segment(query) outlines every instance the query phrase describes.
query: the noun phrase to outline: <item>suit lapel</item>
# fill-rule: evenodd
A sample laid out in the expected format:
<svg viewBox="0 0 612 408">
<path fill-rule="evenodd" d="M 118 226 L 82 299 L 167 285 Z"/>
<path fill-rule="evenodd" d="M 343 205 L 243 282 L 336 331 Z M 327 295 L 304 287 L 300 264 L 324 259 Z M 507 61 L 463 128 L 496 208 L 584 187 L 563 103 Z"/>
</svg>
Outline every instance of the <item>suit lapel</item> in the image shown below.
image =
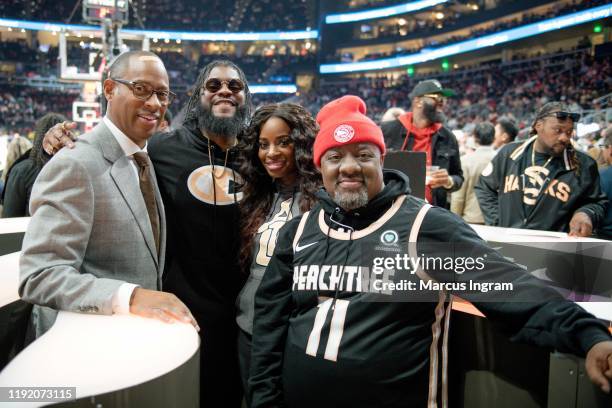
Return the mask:
<svg viewBox="0 0 612 408">
<path fill-rule="evenodd" d="M 99 126 L 98 141 L 103 153 L 104 157 L 111 162 L 110 175 L 130 210 L 141 232 L 152 257 L 159 267 L 159 262 L 151 225 L 145 203 L 136 177 L 134 168 L 118 143 L 108 128 L 102 122 Z M 163 209 L 160 213 L 160 218 L 163 211 Z"/>
</svg>

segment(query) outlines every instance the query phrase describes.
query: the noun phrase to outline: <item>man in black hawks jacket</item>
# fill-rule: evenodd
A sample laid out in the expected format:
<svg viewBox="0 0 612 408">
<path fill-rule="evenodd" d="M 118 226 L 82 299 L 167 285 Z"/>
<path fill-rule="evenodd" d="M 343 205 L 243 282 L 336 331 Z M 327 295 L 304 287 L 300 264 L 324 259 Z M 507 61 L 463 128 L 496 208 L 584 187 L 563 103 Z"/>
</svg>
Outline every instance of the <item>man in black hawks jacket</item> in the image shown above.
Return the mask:
<svg viewBox="0 0 612 408">
<path fill-rule="evenodd" d="M 605 325 L 573 303 L 564 300 L 485 244 L 467 224 L 454 214 L 409 195 L 407 178 L 400 173 L 381 169 L 385 147 L 380 129 L 365 114 L 365 103 L 355 96 L 345 96 L 324 106 L 316 118 L 321 128 L 314 145 L 314 161 L 321 169 L 325 189 L 319 193 L 319 203 L 309 212 L 288 222 L 281 231 L 276 249 L 256 296 L 251 373 L 248 385 L 253 407 L 406 407 L 433 406 L 446 397 L 446 337 L 450 304 L 442 288 L 471 300 L 494 322 L 499 323 L 512 339 L 587 356 L 586 366 L 590 377 L 605 390 L 609 390 L 608 378 L 612 377 L 612 342 Z M 410 256 L 424 261 L 451 254 L 449 245 L 465 254 L 486 256 L 486 268 L 475 268 L 460 273 L 457 262 L 448 274 L 441 265 L 418 263 L 411 268 L 405 260 Z M 472 281 L 480 284 L 503 281 L 512 283 L 515 289 L 505 294 L 499 291 L 481 292 L 460 289 Z M 524 301 L 511 301 L 520 296 Z"/>
<path fill-rule="evenodd" d="M 579 115 L 571 112 L 565 104 L 560 102 L 549 102 L 542 107 L 538 113 L 532 129 L 532 136 L 528 141 L 511 143 L 503 147 L 488 166 L 484 169 L 475 190 L 486 224 L 505 227 L 567 232 L 573 236 L 589 236 L 604 217 L 607 200 L 600 187 L 599 176 L 596 162 L 586 154 L 575 150 L 571 143 L 572 134 Z"/>
</svg>

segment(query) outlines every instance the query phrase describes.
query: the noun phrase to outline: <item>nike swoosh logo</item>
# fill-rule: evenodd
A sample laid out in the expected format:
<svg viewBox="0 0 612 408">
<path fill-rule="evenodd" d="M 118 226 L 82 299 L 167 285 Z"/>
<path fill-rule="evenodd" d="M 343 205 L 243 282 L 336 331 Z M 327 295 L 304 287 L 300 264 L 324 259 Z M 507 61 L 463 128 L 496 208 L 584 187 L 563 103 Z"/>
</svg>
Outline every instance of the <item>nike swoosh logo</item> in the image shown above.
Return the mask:
<svg viewBox="0 0 612 408">
<path fill-rule="evenodd" d="M 296 252 L 299 252 L 309 247 L 317 244 L 319 242 L 317 241 L 312 243 L 311 243 L 301 246 L 298 244 L 295 249 Z"/>
</svg>

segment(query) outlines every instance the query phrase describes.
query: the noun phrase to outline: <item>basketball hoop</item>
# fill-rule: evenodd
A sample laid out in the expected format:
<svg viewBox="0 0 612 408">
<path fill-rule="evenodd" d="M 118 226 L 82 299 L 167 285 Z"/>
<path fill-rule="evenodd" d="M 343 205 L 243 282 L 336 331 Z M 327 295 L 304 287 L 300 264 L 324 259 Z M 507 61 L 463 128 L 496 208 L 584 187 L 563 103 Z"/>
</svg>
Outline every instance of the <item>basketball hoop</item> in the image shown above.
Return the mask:
<svg viewBox="0 0 612 408">
<path fill-rule="evenodd" d="M 84 131 L 87 132 L 91 130 L 101 119 L 99 112 L 100 112 L 100 104 L 97 102 L 85 102 L 77 101 L 73 103 L 73 107 L 72 111 L 73 121 L 80 123 L 84 123 L 85 127 Z"/>
</svg>

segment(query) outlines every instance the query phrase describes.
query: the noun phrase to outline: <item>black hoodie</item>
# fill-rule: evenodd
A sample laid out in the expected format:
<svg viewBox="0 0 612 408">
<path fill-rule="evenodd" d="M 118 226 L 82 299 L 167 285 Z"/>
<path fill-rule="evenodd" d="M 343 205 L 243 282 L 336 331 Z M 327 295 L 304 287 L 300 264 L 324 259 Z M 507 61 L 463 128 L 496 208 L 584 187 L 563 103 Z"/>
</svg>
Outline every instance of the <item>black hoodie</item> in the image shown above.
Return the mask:
<svg viewBox="0 0 612 408">
<path fill-rule="evenodd" d="M 387 269 L 380 275 L 376 275 L 373 253 L 392 257 L 400 252 L 411 253 L 408 235 L 415 241 L 418 255 L 426 257 L 464 255 L 447 252 L 450 244 L 456 249 L 463 245 L 470 254 L 485 254 L 487 268 L 463 273 L 433 267 L 426 270 L 438 282 L 453 283 L 505 281 L 513 283 L 515 292 L 505 295 L 493 292 L 473 295 L 465 291 L 449 290 L 470 300 L 512 339 L 583 355 L 597 342 L 611 339 L 605 325 L 571 302 L 566 301 L 550 289 L 541 287 L 534 278 L 487 246 L 468 225 L 452 213 L 437 207 L 428 208 L 424 201 L 408 195 L 407 178 L 398 172 L 384 171 L 385 188 L 366 207 L 348 212 L 341 210 L 325 192 L 319 194 L 319 203 L 310 212 L 287 223 L 280 233 L 276 249 L 256 296 L 251 367 L 249 389 L 253 408 L 285 406 L 294 407 L 330 406 L 339 407 L 391 407 L 422 406 L 444 394 L 445 369 L 444 348 L 446 336 L 445 324 L 450 308 L 446 294 L 434 291 L 435 298 L 421 301 L 424 291 L 383 293 L 372 283 L 380 276 L 390 276 L 393 283 L 404 277 L 419 282 L 427 282 L 422 270 L 413 275 Z M 525 298 L 522 302 L 510 301 L 517 293 Z"/>
<path fill-rule="evenodd" d="M 191 310 L 201 327 L 214 326 L 234 326 L 235 300 L 243 281 L 240 274 L 237 259 L 239 240 L 239 212 L 237 203 L 242 196 L 235 189 L 236 181 L 241 177 L 235 172 L 237 151 L 231 147 L 227 154 L 213 142 L 209 145 L 194 124 L 187 124 L 169 133 L 156 134 L 148 143 L 148 152 L 153 163 L 165 208 L 168 228 L 166 263 L 163 278 L 163 289 L 176 294 Z M 217 188 L 212 190 L 213 171 Z"/>
<path fill-rule="evenodd" d="M 339 207 L 337 203 L 332 199 L 324 188 L 318 191 L 316 196 L 325 213 L 326 220 L 330 220 L 330 215 L 333 214 L 333 219 L 330 226 L 335 229 L 342 228 L 337 222 L 350 226 L 356 230 L 363 229 L 379 218 L 392 204 L 394 199 L 401 195 L 410 193 L 408 178 L 401 172 L 394 170 L 385 170 L 383 175 L 385 186 L 382 191 L 369 201 L 367 206 L 348 212 Z"/>
</svg>

